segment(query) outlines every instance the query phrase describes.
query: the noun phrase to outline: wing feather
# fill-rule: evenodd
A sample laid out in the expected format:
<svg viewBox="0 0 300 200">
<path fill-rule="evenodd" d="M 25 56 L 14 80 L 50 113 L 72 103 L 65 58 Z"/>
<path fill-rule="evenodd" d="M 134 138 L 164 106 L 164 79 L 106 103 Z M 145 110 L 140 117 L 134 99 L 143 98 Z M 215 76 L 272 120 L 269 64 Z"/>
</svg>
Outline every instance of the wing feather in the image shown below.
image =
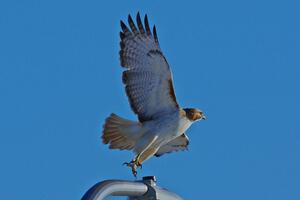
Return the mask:
<svg viewBox="0 0 300 200">
<path fill-rule="evenodd" d="M 159 44 L 157 34 L 155 24 L 153 27 L 153 31 L 154 39 L 157 44 Z"/>
<path fill-rule="evenodd" d="M 131 15 L 128 15 L 128 22 L 131 29 L 134 34 L 138 34 L 138 31 L 132 19 Z"/>
<path fill-rule="evenodd" d="M 167 61 L 162 52 L 159 46 L 155 25 L 153 28 L 153 35 L 152 35 L 147 16 L 145 16 L 144 21 L 145 26 L 142 24 L 139 12 L 136 18 L 137 24 L 137 28 L 129 14 L 128 18 L 128 22 L 130 29 L 121 21 L 121 26 L 122 32 L 120 32 L 120 36 L 121 40 L 120 45 L 121 48 L 120 53 L 121 66 L 127 69 L 123 73 L 123 77 L 122 77 L 125 88 L 132 110 L 137 114 L 139 119 L 141 122 L 153 119 L 158 116 L 176 110 L 178 110 L 179 106 L 177 102 L 173 85 L 173 80 L 171 71 Z"/>
<path fill-rule="evenodd" d="M 138 27 L 141 34 L 144 35 L 145 33 L 145 31 L 141 20 L 139 12 L 138 13 L 136 18 Z"/>
<path fill-rule="evenodd" d="M 150 28 L 147 15 L 145 15 L 144 22 L 147 34 L 147 35 L 151 37 L 152 34 Z"/>
</svg>

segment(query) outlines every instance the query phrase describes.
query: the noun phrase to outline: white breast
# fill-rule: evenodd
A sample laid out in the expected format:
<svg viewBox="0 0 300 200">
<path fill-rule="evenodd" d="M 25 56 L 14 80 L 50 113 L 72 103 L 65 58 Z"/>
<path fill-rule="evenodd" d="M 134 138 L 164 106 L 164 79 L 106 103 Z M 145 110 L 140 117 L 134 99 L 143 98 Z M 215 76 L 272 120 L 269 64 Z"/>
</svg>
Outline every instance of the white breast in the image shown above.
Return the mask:
<svg viewBox="0 0 300 200">
<path fill-rule="evenodd" d="M 180 117 L 179 119 L 178 113 L 174 113 L 162 119 L 150 121 L 145 123 L 144 126 L 147 126 L 147 129 L 158 136 L 157 145 L 160 146 L 163 142 L 163 144 L 168 142 L 173 139 L 181 135 L 191 126 L 192 122 L 185 117 Z"/>
<path fill-rule="evenodd" d="M 184 132 L 191 126 L 192 122 L 190 120 L 185 117 L 182 118 L 181 119 L 180 117 L 178 130 L 179 134 L 185 133 Z"/>
</svg>

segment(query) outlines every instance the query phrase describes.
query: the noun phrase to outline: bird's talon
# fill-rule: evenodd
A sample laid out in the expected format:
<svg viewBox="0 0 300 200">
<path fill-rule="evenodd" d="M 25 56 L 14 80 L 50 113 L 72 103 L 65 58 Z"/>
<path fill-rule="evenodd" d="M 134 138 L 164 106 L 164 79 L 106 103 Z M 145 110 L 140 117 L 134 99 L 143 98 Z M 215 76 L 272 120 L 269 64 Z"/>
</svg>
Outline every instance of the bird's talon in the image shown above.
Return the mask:
<svg viewBox="0 0 300 200">
<path fill-rule="evenodd" d="M 137 176 L 137 171 L 134 171 L 132 172 L 134 177 L 136 178 Z"/>
<path fill-rule="evenodd" d="M 124 162 L 123 165 L 125 165 L 131 168 L 132 170 L 132 174 L 133 172 L 134 177 L 137 177 L 137 169 L 136 171 L 137 167 L 143 168 L 142 167 L 142 165 L 138 162 L 135 160 L 133 160 L 129 162 Z"/>
</svg>

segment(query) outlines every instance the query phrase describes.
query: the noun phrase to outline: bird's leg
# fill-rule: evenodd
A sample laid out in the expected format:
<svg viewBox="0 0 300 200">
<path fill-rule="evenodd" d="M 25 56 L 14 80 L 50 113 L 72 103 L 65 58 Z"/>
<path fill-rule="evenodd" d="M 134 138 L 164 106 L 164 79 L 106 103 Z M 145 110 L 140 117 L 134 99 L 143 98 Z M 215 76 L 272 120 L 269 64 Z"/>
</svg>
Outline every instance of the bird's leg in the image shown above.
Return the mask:
<svg viewBox="0 0 300 200">
<path fill-rule="evenodd" d="M 150 148 L 153 143 L 157 140 L 158 136 L 153 136 L 155 137 L 150 136 L 153 138 L 149 138 L 148 142 L 149 140 L 150 142 L 145 147 L 142 152 L 139 153 L 132 161 L 128 163 L 123 163 L 129 167 L 131 167 L 133 175 L 136 177 L 137 173 L 137 167 L 143 168 L 142 167 L 142 162 L 143 162 L 148 158 L 155 153 L 157 149 L 155 148 Z"/>
<path fill-rule="evenodd" d="M 134 160 L 135 160 L 137 167 L 140 167 L 142 170 L 142 163 L 140 161 L 141 154 L 138 154 Z"/>
<path fill-rule="evenodd" d="M 123 163 L 123 165 L 127 165 L 125 166 L 131 167 L 133 175 L 136 177 L 137 175 L 137 167 L 143 168 L 142 167 L 142 166 L 140 162 L 139 161 L 139 157 L 141 156 L 137 155 L 132 161 Z"/>
</svg>

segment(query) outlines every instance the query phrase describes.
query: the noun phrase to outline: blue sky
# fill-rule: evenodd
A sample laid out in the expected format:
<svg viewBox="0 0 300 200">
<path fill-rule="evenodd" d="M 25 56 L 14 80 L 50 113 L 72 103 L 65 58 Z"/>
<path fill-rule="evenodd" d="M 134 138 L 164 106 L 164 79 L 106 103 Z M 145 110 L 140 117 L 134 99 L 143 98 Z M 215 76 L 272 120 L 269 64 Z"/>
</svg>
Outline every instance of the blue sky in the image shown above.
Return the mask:
<svg viewBox="0 0 300 200">
<path fill-rule="evenodd" d="M 300 50 L 299 1 L 185 1 L 107 1 L 37 1 L 0 1 L 0 156 L 0 199 L 79 199 L 89 187 L 99 181 L 112 178 L 134 180 L 129 169 L 121 165 L 132 158 L 132 153 L 123 151 L 112 151 L 102 144 L 100 138 L 103 121 L 112 111 L 128 119 L 136 119 L 129 107 L 122 84 L 118 57 L 119 45 L 119 19 L 126 19 L 128 14 L 148 14 L 151 25 L 156 24 L 161 47 L 173 71 L 177 99 L 182 107 L 199 107 L 206 113 L 207 120 L 193 125 L 187 132 L 191 141 L 188 152 L 174 153 L 147 161 L 139 172 L 139 177 L 156 174 L 159 185 L 176 192 L 186 199 L 227 200 L 265 200 L 300 199 Z"/>
</svg>

